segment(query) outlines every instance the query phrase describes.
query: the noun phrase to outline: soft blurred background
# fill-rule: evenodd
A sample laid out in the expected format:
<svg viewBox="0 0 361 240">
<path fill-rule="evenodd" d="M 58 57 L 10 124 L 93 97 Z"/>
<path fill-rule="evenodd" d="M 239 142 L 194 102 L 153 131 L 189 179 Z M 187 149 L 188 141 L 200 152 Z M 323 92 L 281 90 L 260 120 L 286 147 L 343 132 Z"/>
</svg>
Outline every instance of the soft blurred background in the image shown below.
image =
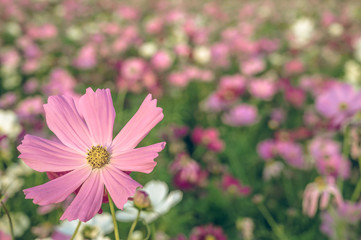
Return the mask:
<svg viewBox="0 0 361 240">
<path fill-rule="evenodd" d="M 85 88 L 110 88 L 117 114 L 114 135 L 130 119 L 149 92 L 158 100 L 158 105 L 164 109 L 164 120 L 142 141 L 141 146 L 155 143 L 163 139 L 167 142 L 166 148 L 157 159 L 158 164 L 151 174 L 132 173 L 132 177 L 144 185 L 153 180 L 161 180 L 165 191 L 181 191 L 184 196 L 168 205 L 166 209 L 148 224 L 140 222 L 132 239 L 145 239 L 150 225 L 152 239 L 162 240 L 287 239 L 303 240 L 316 239 L 361 239 L 361 204 L 359 200 L 361 188 L 359 159 L 361 155 L 360 121 L 361 99 L 361 6 L 359 0 L 331 1 L 318 0 L 196 1 L 137 0 L 131 1 L 105 0 L 0 0 L 0 199 L 10 213 L 17 239 L 55 239 L 59 232 L 68 236 L 57 239 L 69 239 L 75 227 L 62 224 L 59 219 L 67 203 L 40 207 L 25 199 L 22 189 L 45 183 L 48 179 L 47 174 L 33 171 L 18 159 L 17 147 L 26 133 L 48 138 L 53 136 L 46 125 L 42 106 L 50 95 L 65 94 L 76 98 L 85 93 Z M 112 230 L 102 227 L 103 220 L 95 220 L 84 228 L 79 239 L 115 239 Z M 10 239 L 9 219 L 2 207 L 0 213 L 0 239 Z M 120 235 L 125 240 L 131 223 L 119 218 Z M 104 212 L 109 212 L 108 204 L 103 204 Z"/>
</svg>

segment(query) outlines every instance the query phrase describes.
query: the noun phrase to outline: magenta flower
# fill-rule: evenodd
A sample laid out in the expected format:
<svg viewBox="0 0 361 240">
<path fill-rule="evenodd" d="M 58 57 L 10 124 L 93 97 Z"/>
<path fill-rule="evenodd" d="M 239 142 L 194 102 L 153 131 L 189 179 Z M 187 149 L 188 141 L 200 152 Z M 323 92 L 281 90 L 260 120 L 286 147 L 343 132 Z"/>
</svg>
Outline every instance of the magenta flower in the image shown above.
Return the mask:
<svg viewBox="0 0 361 240">
<path fill-rule="evenodd" d="M 95 92 L 89 87 L 84 95 L 78 101 L 66 95 L 49 97 L 48 102 L 44 107 L 48 127 L 57 137 L 59 141 L 52 141 L 27 134 L 18 149 L 21 153 L 19 157 L 29 166 L 38 172 L 67 172 L 67 173 L 42 185 L 23 190 L 27 199 L 33 199 L 33 202 L 42 206 L 63 201 L 73 192 L 77 192 L 76 196 L 60 219 L 88 221 L 100 210 L 105 190 L 109 193 L 117 207 L 122 209 L 129 197 L 133 196 L 137 188 L 142 186 L 129 176 L 129 172 L 134 171 L 146 173 L 150 173 L 157 163 L 153 161 L 164 147 L 166 142 L 163 142 L 140 148 L 135 148 L 138 144 L 158 122 L 163 119 L 162 109 L 156 106 L 157 101 L 149 94 L 145 99 L 137 112 L 112 141 L 115 113 L 109 89 L 99 89 Z"/>
<path fill-rule="evenodd" d="M 252 190 L 250 186 L 243 185 L 241 182 L 241 181 L 229 174 L 225 174 L 222 178 L 221 185 L 222 189 L 233 195 L 240 196 L 246 196 L 250 194 Z"/>
<path fill-rule="evenodd" d="M 193 229 L 191 235 L 189 239 L 192 240 L 205 240 L 209 239 L 220 240 L 227 240 L 227 236 L 224 233 L 222 228 L 220 227 L 214 226 L 211 224 L 204 226 L 199 226 Z"/>
</svg>

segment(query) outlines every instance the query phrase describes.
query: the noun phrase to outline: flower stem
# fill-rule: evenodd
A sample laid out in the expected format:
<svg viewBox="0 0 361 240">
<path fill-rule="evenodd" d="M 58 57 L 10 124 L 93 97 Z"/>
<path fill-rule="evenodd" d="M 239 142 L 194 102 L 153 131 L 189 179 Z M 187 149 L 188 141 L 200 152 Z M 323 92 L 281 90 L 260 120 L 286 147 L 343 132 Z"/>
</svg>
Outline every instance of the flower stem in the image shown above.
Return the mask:
<svg viewBox="0 0 361 240">
<path fill-rule="evenodd" d="M 357 184 L 351 198 L 351 201 L 354 202 L 357 200 L 361 193 L 361 155 L 358 159 L 360 172 L 360 176 Z"/>
<path fill-rule="evenodd" d="M 80 221 L 79 221 L 75 230 L 70 240 L 76 239 L 75 238 L 77 234 L 79 229 L 82 222 Z"/>
<path fill-rule="evenodd" d="M 1 204 L 8 218 L 10 227 L 11 236 L 13 240 L 15 240 L 15 239 L 14 233 L 13 226 L 10 214 L 4 203 L 1 201 Z"/>
<path fill-rule="evenodd" d="M 131 228 L 129 232 L 128 237 L 128 238 L 126 239 L 131 240 L 132 235 L 134 230 L 136 226 L 140 216 L 141 210 L 138 210 L 138 213 L 136 218 L 133 223 L 132 222 Z"/>
<path fill-rule="evenodd" d="M 144 221 L 143 223 L 146 227 L 147 231 L 147 235 L 144 240 L 148 240 L 150 238 L 151 232 L 149 225 Z"/>
<path fill-rule="evenodd" d="M 119 237 L 119 235 L 118 227 L 115 215 L 114 204 L 109 193 L 108 191 L 108 194 L 109 204 L 110 208 L 113 221 L 114 229 L 115 239 L 117 240 L 121 239 Z"/>
<path fill-rule="evenodd" d="M 270 213 L 265 206 L 261 203 L 257 205 L 260 211 L 266 220 L 269 225 L 271 226 L 272 230 L 276 235 L 278 238 L 279 239 L 283 240 L 287 240 L 287 238 L 284 233 L 282 229 L 280 227 L 276 222 Z"/>
</svg>

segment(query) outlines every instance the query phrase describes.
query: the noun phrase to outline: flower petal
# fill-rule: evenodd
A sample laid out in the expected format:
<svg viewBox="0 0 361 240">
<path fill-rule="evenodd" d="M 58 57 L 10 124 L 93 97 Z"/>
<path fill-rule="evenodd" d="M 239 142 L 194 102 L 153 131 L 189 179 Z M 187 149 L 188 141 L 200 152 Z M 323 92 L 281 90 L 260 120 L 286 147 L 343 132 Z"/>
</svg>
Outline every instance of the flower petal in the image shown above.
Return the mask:
<svg viewBox="0 0 361 240">
<path fill-rule="evenodd" d="M 182 200 L 183 194 L 180 190 L 175 190 L 177 191 L 172 191 L 162 203 L 155 207 L 155 211 L 162 215 L 166 213 L 174 206 Z"/>
<path fill-rule="evenodd" d="M 40 172 L 56 172 L 69 171 L 78 168 L 86 163 L 86 155 L 82 155 L 74 150 L 62 144 L 38 137 L 26 134 L 22 142 L 18 147 L 18 149 L 21 153 L 19 157 L 29 166 L 33 169 Z"/>
<path fill-rule="evenodd" d="M 94 140 L 93 145 L 98 145 L 105 146 L 109 147 L 112 141 L 113 128 L 115 116 L 115 112 L 111 96 L 110 89 L 97 89 L 95 93 L 91 88 L 88 88 L 85 95 L 82 96 L 79 101 L 79 110 L 84 117 L 85 121 Z"/>
<path fill-rule="evenodd" d="M 78 112 L 75 104 L 74 99 L 68 96 L 63 95 L 61 96 L 51 96 L 48 100 L 48 104 L 44 104 L 44 108 L 46 115 L 46 121 L 49 128 L 59 139 L 63 144 L 78 151 L 83 153 L 87 151 L 92 145 L 92 141 L 90 133 L 88 128 L 84 120 Z"/>
<path fill-rule="evenodd" d="M 163 202 L 165 198 L 168 193 L 169 189 L 168 190 L 168 185 L 164 182 L 156 180 L 153 180 L 149 182 L 144 186 L 143 190 L 147 192 L 151 201 L 152 205 L 157 206 Z"/>
<path fill-rule="evenodd" d="M 160 143 L 154 144 L 149 146 L 133 149 L 120 153 L 115 156 L 111 156 L 110 164 L 123 171 L 133 171 L 138 172 L 149 173 L 153 170 L 157 163 L 153 160 L 158 156 L 158 152 L 159 152 L 165 147 L 165 141 Z"/>
<path fill-rule="evenodd" d="M 145 99 L 138 110 L 135 114 L 123 128 L 119 133 L 114 139 L 110 151 L 115 155 L 123 151 L 135 148 L 138 144 L 149 132 L 153 127 L 163 119 L 163 115 L 162 108 L 156 107 L 157 101 L 155 98 L 153 101 L 150 93 Z"/>
<path fill-rule="evenodd" d="M 86 165 L 82 167 L 72 171 L 60 177 L 50 181 L 44 184 L 23 190 L 26 196 L 26 199 L 33 199 L 33 202 L 42 206 L 47 205 L 53 203 L 58 203 L 63 201 L 83 183 L 88 177 L 91 171 L 90 165 Z"/>
<path fill-rule="evenodd" d="M 134 180 L 127 174 L 115 168 L 110 165 L 106 165 L 102 170 L 102 175 L 103 179 L 106 189 L 109 193 L 115 204 L 119 209 L 123 209 L 124 204 L 127 202 L 128 198 L 134 195 L 138 187 L 142 187 L 143 186 Z"/>
<path fill-rule="evenodd" d="M 101 178 L 101 170 L 93 170 L 89 177 L 83 184 L 72 203 L 69 206 L 59 220 L 66 220 L 70 221 L 78 219 L 83 222 L 86 222 L 95 216 L 98 212 L 101 207 L 103 197 L 104 189 L 104 184 Z"/>
</svg>

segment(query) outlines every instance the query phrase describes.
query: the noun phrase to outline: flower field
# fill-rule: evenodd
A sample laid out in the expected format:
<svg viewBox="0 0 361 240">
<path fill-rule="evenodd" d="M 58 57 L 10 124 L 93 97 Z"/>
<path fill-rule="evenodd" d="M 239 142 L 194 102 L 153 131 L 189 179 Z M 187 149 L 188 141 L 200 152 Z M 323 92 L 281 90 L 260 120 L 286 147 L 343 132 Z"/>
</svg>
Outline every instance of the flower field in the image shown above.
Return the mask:
<svg viewBox="0 0 361 240">
<path fill-rule="evenodd" d="M 298 240 L 320 239 L 343 240 L 361 240 L 361 6 L 357 0 L 336 1 L 308 0 L 205 1 L 151 0 L 120 1 L 112 0 L 0 0 L 0 240 L 21 239 L 81 240 L 85 239 L 170 240 L 259 240 L 263 239 Z"/>
</svg>

